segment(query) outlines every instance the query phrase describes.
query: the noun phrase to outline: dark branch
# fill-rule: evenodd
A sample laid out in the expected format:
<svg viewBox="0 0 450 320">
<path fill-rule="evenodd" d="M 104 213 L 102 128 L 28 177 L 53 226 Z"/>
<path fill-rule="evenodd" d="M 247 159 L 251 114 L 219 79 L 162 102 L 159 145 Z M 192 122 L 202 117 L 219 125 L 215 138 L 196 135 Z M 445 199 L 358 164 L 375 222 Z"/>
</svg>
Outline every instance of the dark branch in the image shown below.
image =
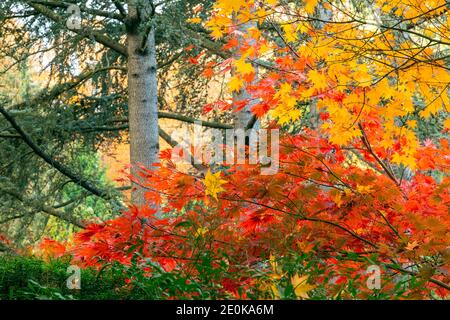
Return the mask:
<svg viewBox="0 0 450 320">
<path fill-rule="evenodd" d="M 91 30 L 85 28 L 85 30 L 78 30 L 74 29 L 70 30 L 86 38 L 92 38 L 99 43 L 109 48 L 126 57 L 128 56 L 126 47 L 110 38 L 104 35 L 99 32 Z M 54 12 L 43 5 L 32 2 L 27 3 L 37 11 L 49 19 L 57 23 L 64 25 L 65 23 L 64 19 L 59 15 Z"/>
<path fill-rule="evenodd" d="M 116 7 L 120 13 L 120 14 L 124 19 L 127 15 L 127 13 L 125 9 L 121 3 L 117 0 L 113 0 L 113 2 Z"/>
<path fill-rule="evenodd" d="M 8 189 L 2 188 L 1 191 L 10 195 L 17 199 L 25 205 L 31 207 L 47 214 L 51 215 L 70 223 L 80 228 L 85 228 L 85 224 L 80 220 L 73 216 L 65 212 L 44 204 L 39 201 L 35 201 L 28 199 L 24 197 L 19 193 Z M 1 106 L 0 109 L 1 111 Z"/>
<path fill-rule="evenodd" d="M 118 14 L 112 13 L 107 11 L 90 8 L 82 4 L 79 4 L 80 11 L 89 14 L 117 20 L 122 21 L 123 21 L 123 16 Z M 63 2 L 57 1 L 47 1 L 37 0 L 33 0 L 29 2 L 32 3 L 43 5 L 47 7 L 60 8 L 68 8 L 72 3 Z"/>
<path fill-rule="evenodd" d="M 52 157 L 39 147 L 31 138 L 20 126 L 10 114 L 0 105 L 0 112 L 4 117 L 18 133 L 26 144 L 33 150 L 35 154 L 42 158 L 42 159 L 53 167 L 61 173 L 71 179 L 75 183 L 95 195 L 105 199 L 110 199 L 109 193 L 94 186 L 91 182 L 76 174 L 70 169 Z"/>
</svg>

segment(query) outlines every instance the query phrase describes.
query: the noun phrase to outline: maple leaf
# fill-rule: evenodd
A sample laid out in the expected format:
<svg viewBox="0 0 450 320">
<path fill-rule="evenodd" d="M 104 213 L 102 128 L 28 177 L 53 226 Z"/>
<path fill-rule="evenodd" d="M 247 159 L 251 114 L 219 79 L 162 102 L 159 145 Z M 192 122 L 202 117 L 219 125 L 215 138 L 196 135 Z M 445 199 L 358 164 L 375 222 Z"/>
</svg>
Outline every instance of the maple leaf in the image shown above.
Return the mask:
<svg viewBox="0 0 450 320">
<path fill-rule="evenodd" d="M 195 233 L 195 237 L 198 238 L 202 237 L 208 232 L 208 228 L 205 228 L 201 227 L 197 229 Z"/>
<path fill-rule="evenodd" d="M 245 58 L 242 58 L 236 61 L 235 60 L 234 66 L 236 67 L 236 71 L 240 74 L 242 75 L 246 75 L 254 73 L 254 69 L 251 63 L 246 62 Z"/>
<path fill-rule="evenodd" d="M 223 32 L 220 28 L 214 27 L 212 29 L 211 36 L 214 40 L 218 40 L 222 38 L 224 33 Z"/>
<path fill-rule="evenodd" d="M 261 103 L 254 105 L 251 107 L 251 111 L 259 118 L 260 118 L 266 114 L 270 109 L 270 105 L 266 103 Z"/>
<path fill-rule="evenodd" d="M 309 79 L 313 84 L 316 89 L 323 89 L 327 87 L 327 83 L 325 75 L 323 73 L 319 72 L 316 70 L 312 70 L 308 72 L 308 77 Z"/>
<path fill-rule="evenodd" d="M 450 118 L 448 118 L 444 120 L 443 125 L 445 129 L 450 130 Z"/>
<path fill-rule="evenodd" d="M 279 280 L 282 278 L 283 274 L 281 268 L 280 268 L 276 259 L 271 253 L 269 257 L 269 262 L 272 268 L 273 272 L 271 275 L 271 278 L 275 280 Z"/>
<path fill-rule="evenodd" d="M 227 43 L 223 46 L 223 49 L 228 50 L 230 50 L 238 46 L 239 44 L 239 43 L 238 39 L 234 38 L 230 38 L 232 39 L 229 39 Z"/>
<path fill-rule="evenodd" d="M 291 24 L 287 24 L 282 26 L 284 32 L 284 36 L 285 36 L 287 42 L 294 42 L 298 39 L 297 37 L 296 30 Z"/>
<path fill-rule="evenodd" d="M 310 14 L 314 13 L 315 9 L 319 1 L 320 0 L 305 0 L 305 11 L 309 14 Z"/>
<path fill-rule="evenodd" d="M 223 10 L 227 13 L 236 12 L 242 7 L 244 7 L 247 5 L 245 0 L 235 0 L 231 1 L 227 0 L 217 0 L 215 6 L 215 7 Z"/>
<path fill-rule="evenodd" d="M 358 185 L 357 187 L 357 191 L 362 194 L 368 194 L 373 193 L 374 190 L 373 190 L 372 186 L 368 186 Z"/>
<path fill-rule="evenodd" d="M 201 23 L 202 20 L 200 19 L 202 18 L 197 17 L 188 19 L 187 18 L 187 22 L 195 24 Z"/>
<path fill-rule="evenodd" d="M 243 82 L 243 80 L 236 76 L 233 77 L 232 76 L 228 84 L 229 88 L 231 92 L 239 92 L 244 85 Z"/>
<path fill-rule="evenodd" d="M 44 238 L 40 244 L 39 247 L 41 249 L 41 253 L 44 259 L 48 260 L 52 258 L 57 258 L 61 257 L 66 253 L 66 249 L 65 245 L 55 240 L 48 238 Z"/>
<path fill-rule="evenodd" d="M 408 242 L 407 246 L 405 248 L 406 250 L 411 251 L 415 249 L 419 246 L 417 241 L 412 241 L 414 242 Z"/>
<path fill-rule="evenodd" d="M 217 200 L 217 194 L 220 192 L 226 190 L 222 188 L 223 183 L 224 185 L 228 181 L 221 179 L 220 172 L 218 172 L 214 174 L 213 175 L 209 169 L 204 180 L 204 184 L 206 187 L 205 194 L 211 196 Z"/>
<path fill-rule="evenodd" d="M 308 292 L 315 288 L 315 286 L 307 284 L 309 277 L 308 275 L 300 277 L 297 273 L 295 276 L 291 278 L 291 283 L 294 288 L 294 289 L 296 296 L 305 299 L 309 299 L 309 297 Z"/>
<path fill-rule="evenodd" d="M 211 68 L 206 68 L 202 73 L 203 76 L 207 78 L 209 78 L 213 77 L 214 73 L 214 70 Z"/>
<path fill-rule="evenodd" d="M 412 129 L 416 128 L 417 126 L 417 121 L 415 120 L 408 120 L 407 123 L 408 127 Z"/>
</svg>

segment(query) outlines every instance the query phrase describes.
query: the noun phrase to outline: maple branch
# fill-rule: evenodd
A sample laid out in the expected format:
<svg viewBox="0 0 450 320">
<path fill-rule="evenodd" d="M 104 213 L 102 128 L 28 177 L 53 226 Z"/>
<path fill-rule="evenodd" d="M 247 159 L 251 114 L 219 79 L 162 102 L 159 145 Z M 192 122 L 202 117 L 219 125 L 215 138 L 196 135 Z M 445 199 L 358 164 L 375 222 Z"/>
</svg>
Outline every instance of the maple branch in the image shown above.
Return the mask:
<svg viewBox="0 0 450 320">
<path fill-rule="evenodd" d="M 355 238 L 369 245 L 375 249 L 379 249 L 379 246 L 373 242 L 360 236 L 353 231 L 335 222 L 322 219 L 316 218 L 307 217 L 301 214 L 296 214 L 290 213 L 284 210 L 267 205 L 249 200 L 243 199 L 232 199 L 220 197 L 222 199 L 232 201 L 239 201 L 246 202 L 264 207 L 273 210 L 288 214 L 292 216 L 295 216 L 305 221 L 317 222 L 327 224 L 336 227 L 349 234 Z M 388 268 L 395 270 L 412 275 L 421 277 L 416 273 L 394 265 L 387 265 Z M 426 280 L 446 289 L 450 290 L 450 286 L 438 280 L 433 278 L 426 279 Z M 322 209 L 315 213 L 316 214 L 329 209 Z"/>
<path fill-rule="evenodd" d="M 334 226 L 348 233 L 359 240 L 365 243 L 370 245 L 377 250 L 378 246 L 376 244 L 360 236 L 353 231 L 335 222 L 330 221 L 317 218 L 313 218 L 307 217 L 302 214 L 291 213 L 285 210 L 261 203 L 250 200 L 244 199 L 239 196 L 239 199 L 232 199 L 220 197 L 222 199 L 230 201 L 234 201 L 245 202 L 264 207 L 273 210 L 281 212 L 301 219 L 305 221 L 318 222 L 323 223 Z M 313 214 L 315 215 L 322 212 L 329 210 L 329 208 L 324 208 Z"/>
<path fill-rule="evenodd" d="M 178 237 L 184 239 L 189 239 L 189 237 L 185 235 L 179 234 L 172 231 L 167 231 L 163 229 L 159 228 L 153 224 L 149 223 L 149 220 L 145 218 L 139 218 L 140 222 L 143 224 L 148 226 L 155 231 L 160 232 L 162 233 L 161 237 L 166 236 L 171 236 Z M 233 244 L 220 240 L 216 239 L 212 239 L 212 241 L 226 245 L 233 246 Z M 156 235 L 152 235 L 153 238 Z"/>
<path fill-rule="evenodd" d="M 221 45 L 207 38 L 202 36 L 196 31 L 188 27 L 183 30 L 187 32 L 189 37 L 197 40 L 202 47 L 213 53 L 219 57 L 225 60 L 231 58 L 232 54 L 228 51 L 223 49 Z"/>
<path fill-rule="evenodd" d="M 224 50 L 222 46 L 216 42 L 213 41 L 207 38 L 202 36 L 197 32 L 188 27 L 184 29 L 189 35 L 190 37 L 199 41 L 199 45 L 217 56 L 225 60 L 232 57 L 232 53 L 228 50 Z M 290 73 L 295 73 L 290 71 L 280 69 L 270 62 L 259 59 L 249 59 L 252 63 L 265 69 L 285 72 Z"/>
<path fill-rule="evenodd" d="M 385 265 L 390 269 L 395 270 L 400 272 L 403 273 L 415 276 L 422 278 L 424 278 L 426 281 L 431 282 L 439 286 L 448 290 L 450 290 L 450 285 L 447 284 L 441 281 L 434 278 L 425 278 L 418 273 L 415 272 L 410 270 L 405 269 L 394 264 Z"/>
<path fill-rule="evenodd" d="M 274 23 L 273 21 L 270 21 L 270 23 L 277 34 L 281 39 L 285 45 L 296 57 L 300 59 L 301 58 L 299 54 L 297 52 L 291 45 L 284 37 L 280 31 Z"/>
<path fill-rule="evenodd" d="M 389 227 L 395 234 L 397 237 L 401 239 L 401 236 L 397 229 L 393 226 L 387 218 L 380 210 L 376 210 L 378 214 L 382 217 L 385 222 Z"/>
<path fill-rule="evenodd" d="M 368 139 L 363 127 L 361 123 L 358 123 L 358 126 L 362 133 L 362 137 L 361 139 L 363 143 L 366 147 L 369 152 L 375 159 L 380 165 L 391 180 L 398 186 L 400 186 L 399 182 L 395 176 L 382 160 L 376 154 L 373 150 Z"/>
<path fill-rule="evenodd" d="M 350 234 L 354 237 L 372 246 L 373 248 L 378 249 L 378 245 L 368 240 L 361 237 L 349 229 L 346 228 L 334 222 L 315 218 L 311 218 L 303 217 L 304 220 L 320 222 L 334 226 Z M 421 277 L 423 278 L 420 274 L 400 267 L 396 265 L 385 265 L 389 268 L 397 271 L 415 276 Z M 426 281 L 431 282 L 435 284 L 448 290 L 450 290 L 450 285 L 448 285 L 441 281 L 434 278 L 425 278 Z"/>
<path fill-rule="evenodd" d="M 322 163 L 322 165 L 328 170 L 326 171 L 317 167 L 316 170 L 320 171 L 327 172 L 337 179 L 341 184 L 349 189 L 352 189 L 352 187 L 347 183 L 340 178 L 324 161 L 324 160 L 314 154 L 307 151 L 302 148 L 298 148 L 300 151 L 312 157 Z"/>
<path fill-rule="evenodd" d="M 363 162 L 367 165 L 372 169 L 378 173 L 381 174 L 385 173 L 377 166 L 377 165 L 371 162 L 364 158 L 364 156 L 357 152 L 355 149 L 351 148 L 342 148 L 356 156 L 358 159 L 359 160 Z"/>
<path fill-rule="evenodd" d="M 335 222 L 321 219 L 317 218 L 312 218 L 306 217 L 302 215 L 297 215 L 302 218 L 302 220 L 322 223 L 337 227 L 338 228 L 342 230 L 356 238 L 361 241 L 367 244 L 368 244 L 374 248 L 377 249 L 378 247 L 375 243 L 360 236 L 353 231 Z"/>
</svg>

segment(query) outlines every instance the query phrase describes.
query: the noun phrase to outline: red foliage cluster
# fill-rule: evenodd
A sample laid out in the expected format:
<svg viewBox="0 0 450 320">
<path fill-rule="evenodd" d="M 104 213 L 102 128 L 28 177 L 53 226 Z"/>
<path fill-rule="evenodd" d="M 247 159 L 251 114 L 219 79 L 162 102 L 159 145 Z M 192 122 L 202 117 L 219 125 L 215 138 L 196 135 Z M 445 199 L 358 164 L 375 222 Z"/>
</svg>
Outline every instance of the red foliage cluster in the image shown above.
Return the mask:
<svg viewBox="0 0 450 320">
<path fill-rule="evenodd" d="M 167 155 L 162 165 L 151 169 L 142 168 L 141 175 L 148 190 L 146 197 L 151 206 L 138 208 L 132 207 L 118 218 L 102 224 L 92 224 L 77 234 L 70 250 L 75 260 L 91 266 L 102 266 L 105 262 L 118 261 L 127 265 L 136 251 L 152 259 L 169 271 L 175 269 L 192 271 L 188 266 L 199 258 L 200 247 L 208 249 L 220 261 L 225 258 L 233 271 L 246 270 L 270 256 L 282 257 L 293 252 L 315 253 L 326 267 L 325 273 L 315 278 L 316 284 L 326 281 L 329 288 L 343 284 L 350 278 L 363 275 L 369 260 L 376 254 L 376 263 L 395 273 L 414 273 L 427 284 L 421 288 L 423 294 L 429 293 L 430 288 L 439 288 L 438 293 L 444 296 L 449 292 L 444 288 L 449 280 L 448 252 L 450 223 L 448 217 L 450 202 L 449 186 L 450 178 L 445 177 L 439 183 L 423 171 L 417 172 L 409 179 L 398 180 L 377 160 L 378 156 L 373 150 L 364 149 L 364 143 L 355 144 L 352 151 L 358 151 L 365 162 L 349 159 L 348 152 L 309 131 L 302 134 L 284 136 L 280 143 L 280 168 L 277 174 L 267 176 L 261 175 L 259 165 L 230 166 L 221 176 L 226 182 L 217 200 L 205 196 L 205 187 L 202 178 L 178 171 Z M 448 167 L 450 161 L 447 156 L 429 162 L 432 153 L 441 152 L 448 155 L 448 145 L 442 142 L 443 151 L 430 144 L 421 148 L 417 155 L 422 170 L 440 166 Z M 239 279 L 222 278 L 223 289 L 234 292 L 241 286 L 253 283 L 253 279 L 244 276 Z M 393 280 L 384 290 L 389 290 L 396 284 Z"/>
</svg>

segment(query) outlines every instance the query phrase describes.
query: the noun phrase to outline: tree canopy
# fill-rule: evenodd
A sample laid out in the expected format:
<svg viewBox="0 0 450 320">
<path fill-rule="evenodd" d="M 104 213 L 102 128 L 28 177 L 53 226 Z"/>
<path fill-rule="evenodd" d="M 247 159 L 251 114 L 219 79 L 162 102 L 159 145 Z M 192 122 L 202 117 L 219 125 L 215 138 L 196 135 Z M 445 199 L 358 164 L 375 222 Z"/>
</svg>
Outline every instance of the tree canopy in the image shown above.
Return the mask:
<svg viewBox="0 0 450 320">
<path fill-rule="evenodd" d="M 449 297 L 450 184 L 449 105 L 450 4 L 444 0 L 365 0 L 361 1 L 309 0 L 163 0 L 91 1 L 7 0 L 0 3 L 0 80 L 0 231 L 5 234 L 4 251 L 22 253 L 34 245 L 34 253 L 46 259 L 61 257 L 83 267 L 102 268 L 113 266 L 130 273 L 127 285 L 163 274 L 190 280 L 193 287 L 164 291 L 168 298 L 279 298 L 320 299 L 403 298 L 444 299 Z M 171 119 L 193 128 L 201 123 L 201 130 L 215 137 L 202 148 L 214 145 L 233 149 L 231 158 L 217 151 L 199 159 L 188 135 L 168 133 L 161 120 Z M 119 144 L 129 144 L 130 164 L 123 170 L 123 187 L 107 178 L 98 156 Z M 182 166 L 173 158 L 182 143 L 188 143 L 183 152 L 195 156 Z M 373 267 L 381 269 L 381 284 L 376 289 L 368 285 Z M 246 161 L 237 164 L 233 148 L 241 142 Z M 255 149 L 252 143 L 266 139 L 267 143 Z M 171 147 L 161 151 L 160 139 Z M 263 173 L 276 162 L 276 171 Z M 203 135 L 194 130 L 194 141 Z M 132 192 L 128 200 L 124 190 Z"/>
</svg>

